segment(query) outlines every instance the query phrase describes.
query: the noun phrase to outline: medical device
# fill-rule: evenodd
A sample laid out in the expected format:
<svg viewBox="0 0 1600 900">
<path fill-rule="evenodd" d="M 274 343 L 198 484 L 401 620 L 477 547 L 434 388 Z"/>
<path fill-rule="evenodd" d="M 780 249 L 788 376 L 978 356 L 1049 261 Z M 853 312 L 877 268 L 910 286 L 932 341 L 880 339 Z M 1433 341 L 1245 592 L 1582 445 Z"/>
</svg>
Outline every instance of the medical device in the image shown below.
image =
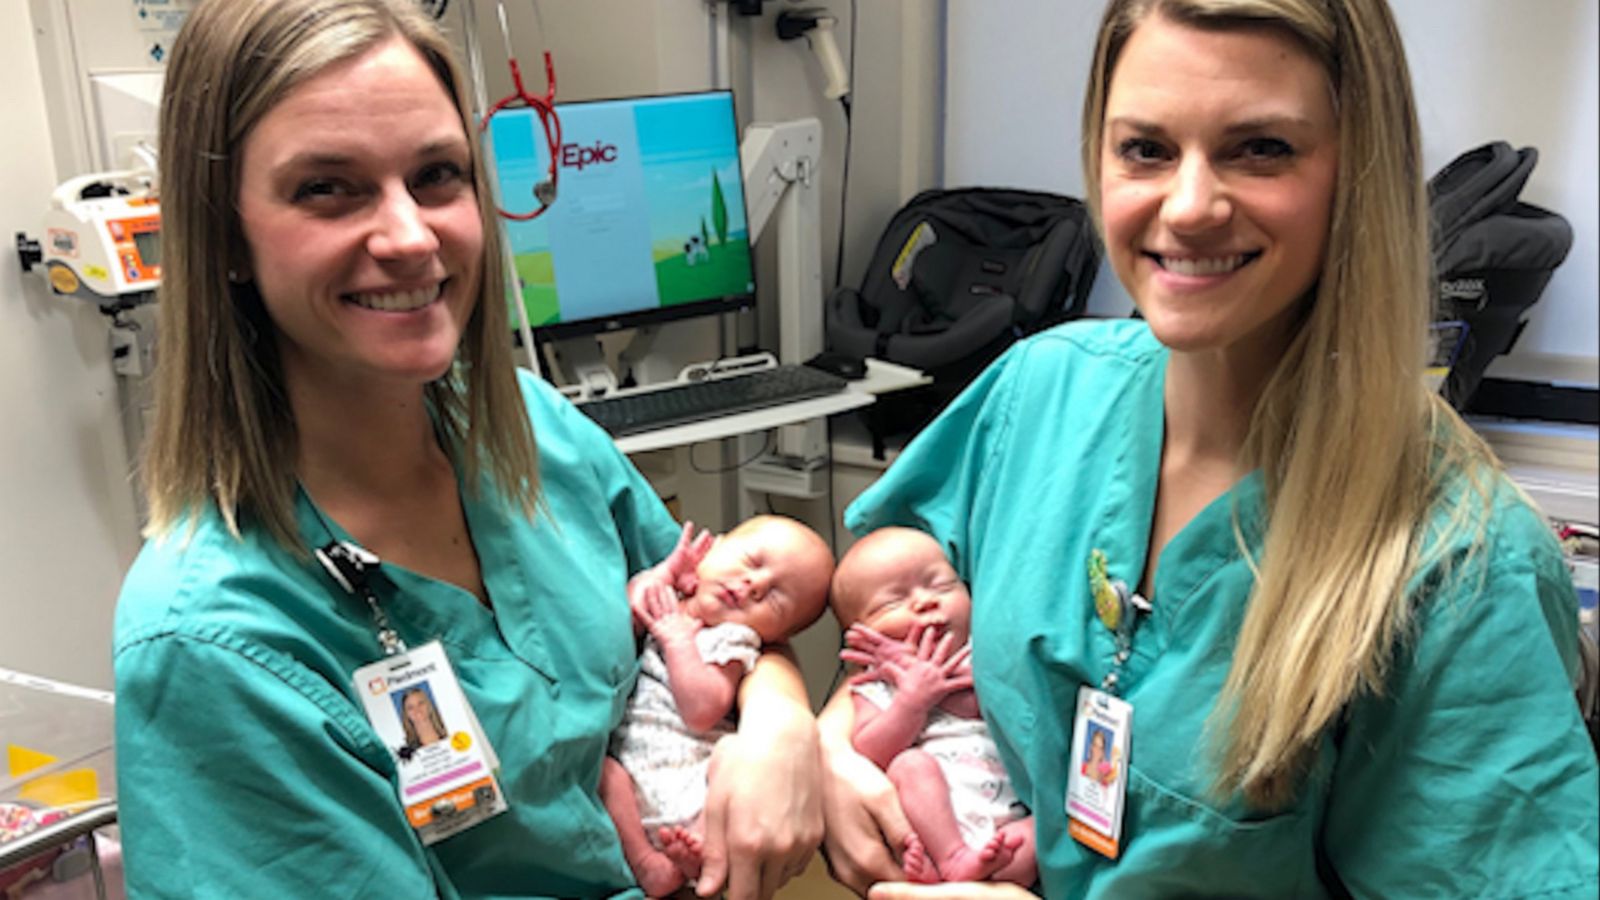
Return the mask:
<svg viewBox="0 0 1600 900">
<path fill-rule="evenodd" d="M 555 110 L 556 78 L 552 56 L 548 50 L 543 53 L 547 89 L 542 97 L 529 94 L 524 85 L 518 61 L 515 55 L 503 2 L 497 2 L 498 21 L 513 82 L 513 92 L 487 107 L 480 124 L 480 131 L 488 130 L 494 116 L 508 110 L 527 110 L 538 117 L 547 150 L 547 178 L 534 184 L 529 192 L 539 205 L 528 211 L 507 210 L 503 198 L 498 210 L 501 216 L 511 221 L 529 221 L 542 215 L 555 200 L 559 181 L 558 155 L 562 146 L 562 131 L 559 113 Z M 534 4 L 534 13 L 538 18 L 538 6 Z"/>
<path fill-rule="evenodd" d="M 152 187 L 153 176 L 148 169 L 87 174 L 65 181 L 52 194 L 51 206 L 43 221 L 43 239 L 35 240 L 19 232 L 16 239 L 23 271 L 40 264 L 55 295 L 78 297 L 95 303 L 110 316 L 154 299 L 160 277 L 161 251 L 159 204 Z"/>
<path fill-rule="evenodd" d="M 817 9 L 780 12 L 775 24 L 777 36 L 782 42 L 804 37 L 816 57 L 825 81 L 823 95 L 830 100 L 840 100 L 850 93 L 850 77 L 834 37 L 835 18 Z"/>
</svg>

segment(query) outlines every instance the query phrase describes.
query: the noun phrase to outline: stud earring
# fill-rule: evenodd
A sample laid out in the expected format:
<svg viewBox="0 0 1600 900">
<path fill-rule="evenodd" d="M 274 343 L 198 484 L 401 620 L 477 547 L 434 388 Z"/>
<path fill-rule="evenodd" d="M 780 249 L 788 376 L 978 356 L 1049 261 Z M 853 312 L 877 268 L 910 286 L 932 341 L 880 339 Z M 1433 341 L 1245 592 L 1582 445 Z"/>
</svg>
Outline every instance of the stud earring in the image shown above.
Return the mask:
<svg viewBox="0 0 1600 900">
<path fill-rule="evenodd" d="M 250 280 L 248 275 L 231 268 L 227 270 L 226 276 L 229 282 L 233 284 L 242 284 L 246 283 Z"/>
</svg>

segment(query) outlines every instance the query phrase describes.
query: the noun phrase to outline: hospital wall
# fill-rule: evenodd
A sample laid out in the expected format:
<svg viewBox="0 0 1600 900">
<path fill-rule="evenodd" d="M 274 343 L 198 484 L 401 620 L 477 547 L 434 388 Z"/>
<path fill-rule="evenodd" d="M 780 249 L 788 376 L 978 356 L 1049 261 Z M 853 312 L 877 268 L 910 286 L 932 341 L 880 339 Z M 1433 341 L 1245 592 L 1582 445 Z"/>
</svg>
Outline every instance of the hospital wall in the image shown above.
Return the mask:
<svg viewBox="0 0 1600 900">
<path fill-rule="evenodd" d="M 1554 274 L 1515 351 L 1492 366 L 1488 374 L 1595 383 L 1600 330 L 1600 36 L 1600 5 L 1590 0 L 1454 0 L 1390 0 L 1408 50 L 1424 139 L 1425 172 L 1433 173 L 1461 152 L 1495 139 L 1538 148 L 1541 158 L 1521 199 L 1562 213 L 1573 225 L 1576 241 L 1565 264 Z M 947 185 L 1004 183 L 1083 196 L 1079 158 L 1081 101 L 1102 0 L 948 0 L 947 71 L 943 177 Z M 1100 312 L 1119 313 L 1132 307 L 1113 277 L 1103 271 L 1090 306 Z"/>
<path fill-rule="evenodd" d="M 82 301 L 64 302 L 50 295 L 40 275 L 22 273 L 8 238 L 17 230 L 36 232 L 58 178 L 36 48 L 36 25 L 26 4 L 8 2 L 9 21 L 0 31 L 0 82 L 8 86 L 4 140 L 0 140 L 0 224 L 5 226 L 7 250 L 0 254 L 0 666 L 100 687 L 111 686 L 109 647 L 112 605 L 123 573 L 138 548 L 138 536 L 114 378 L 110 368 L 105 321 Z"/>
</svg>

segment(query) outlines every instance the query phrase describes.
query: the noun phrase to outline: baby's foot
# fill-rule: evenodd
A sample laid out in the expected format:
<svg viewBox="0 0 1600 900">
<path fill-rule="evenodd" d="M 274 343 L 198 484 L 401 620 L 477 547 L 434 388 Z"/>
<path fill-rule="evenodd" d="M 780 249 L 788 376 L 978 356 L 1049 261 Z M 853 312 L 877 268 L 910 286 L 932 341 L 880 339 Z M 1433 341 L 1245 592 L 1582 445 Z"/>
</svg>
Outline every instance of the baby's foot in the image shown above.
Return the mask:
<svg viewBox="0 0 1600 900">
<path fill-rule="evenodd" d="M 674 863 L 685 878 L 691 881 L 699 878 L 703 862 L 703 839 L 683 826 L 662 826 L 657 834 L 662 846 L 662 850 Z"/>
<path fill-rule="evenodd" d="M 1010 863 L 1023 840 L 1020 835 L 996 832 L 986 843 L 976 849 L 964 845 L 954 851 L 946 859 L 938 861 L 938 868 L 945 880 L 962 882 L 986 880 L 997 871 Z"/>
<path fill-rule="evenodd" d="M 918 836 L 913 832 L 907 835 L 903 846 L 901 864 L 908 879 L 914 883 L 931 884 L 940 882 L 940 872 L 928 855 L 925 847 Z"/>
<path fill-rule="evenodd" d="M 668 854 L 662 851 L 652 849 L 629 860 L 630 866 L 640 887 L 648 897 L 657 898 L 670 896 L 684 884 L 684 875 L 674 861 Z"/>
</svg>

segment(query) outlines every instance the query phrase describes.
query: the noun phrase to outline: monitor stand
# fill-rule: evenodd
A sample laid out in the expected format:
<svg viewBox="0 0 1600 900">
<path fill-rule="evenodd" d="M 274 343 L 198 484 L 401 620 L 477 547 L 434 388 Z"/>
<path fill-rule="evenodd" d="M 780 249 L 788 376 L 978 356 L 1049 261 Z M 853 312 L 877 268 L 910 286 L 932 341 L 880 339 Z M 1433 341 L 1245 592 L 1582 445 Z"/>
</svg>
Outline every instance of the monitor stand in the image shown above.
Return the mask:
<svg viewBox="0 0 1600 900">
<path fill-rule="evenodd" d="M 696 382 L 735 376 L 778 366 L 778 360 L 773 354 L 763 351 L 727 356 L 677 367 L 667 354 L 653 352 L 652 348 L 658 334 L 657 326 L 647 326 L 639 329 L 618 357 L 619 367 L 633 376 L 633 382 L 624 387 L 607 361 L 598 339 L 590 336 L 549 341 L 563 383 L 557 389 L 576 403 L 609 396 L 630 394 L 675 382 Z"/>
<path fill-rule="evenodd" d="M 606 360 L 600 342 L 593 335 L 551 341 L 555 364 L 567 386 L 563 391 L 577 401 L 607 396 L 617 391 L 618 379 Z"/>
<path fill-rule="evenodd" d="M 631 388 L 658 385 L 680 380 L 682 367 L 669 354 L 654 351 L 661 328 L 658 324 L 638 327 L 618 355 L 616 371 L 607 362 L 604 349 L 596 336 L 582 336 L 551 341 L 557 368 L 566 387 L 564 391 L 578 400 L 592 399 L 627 391 Z M 631 376 L 628 388 L 622 387 L 627 376 Z M 618 372 L 624 373 L 624 378 L 618 378 Z"/>
<path fill-rule="evenodd" d="M 673 381 L 679 378 L 681 366 L 677 365 L 668 354 L 655 352 L 655 344 L 663 326 L 647 325 L 637 328 L 629 342 L 619 355 L 618 362 L 620 370 L 632 376 L 635 385 L 644 386 L 659 384 Z"/>
</svg>

